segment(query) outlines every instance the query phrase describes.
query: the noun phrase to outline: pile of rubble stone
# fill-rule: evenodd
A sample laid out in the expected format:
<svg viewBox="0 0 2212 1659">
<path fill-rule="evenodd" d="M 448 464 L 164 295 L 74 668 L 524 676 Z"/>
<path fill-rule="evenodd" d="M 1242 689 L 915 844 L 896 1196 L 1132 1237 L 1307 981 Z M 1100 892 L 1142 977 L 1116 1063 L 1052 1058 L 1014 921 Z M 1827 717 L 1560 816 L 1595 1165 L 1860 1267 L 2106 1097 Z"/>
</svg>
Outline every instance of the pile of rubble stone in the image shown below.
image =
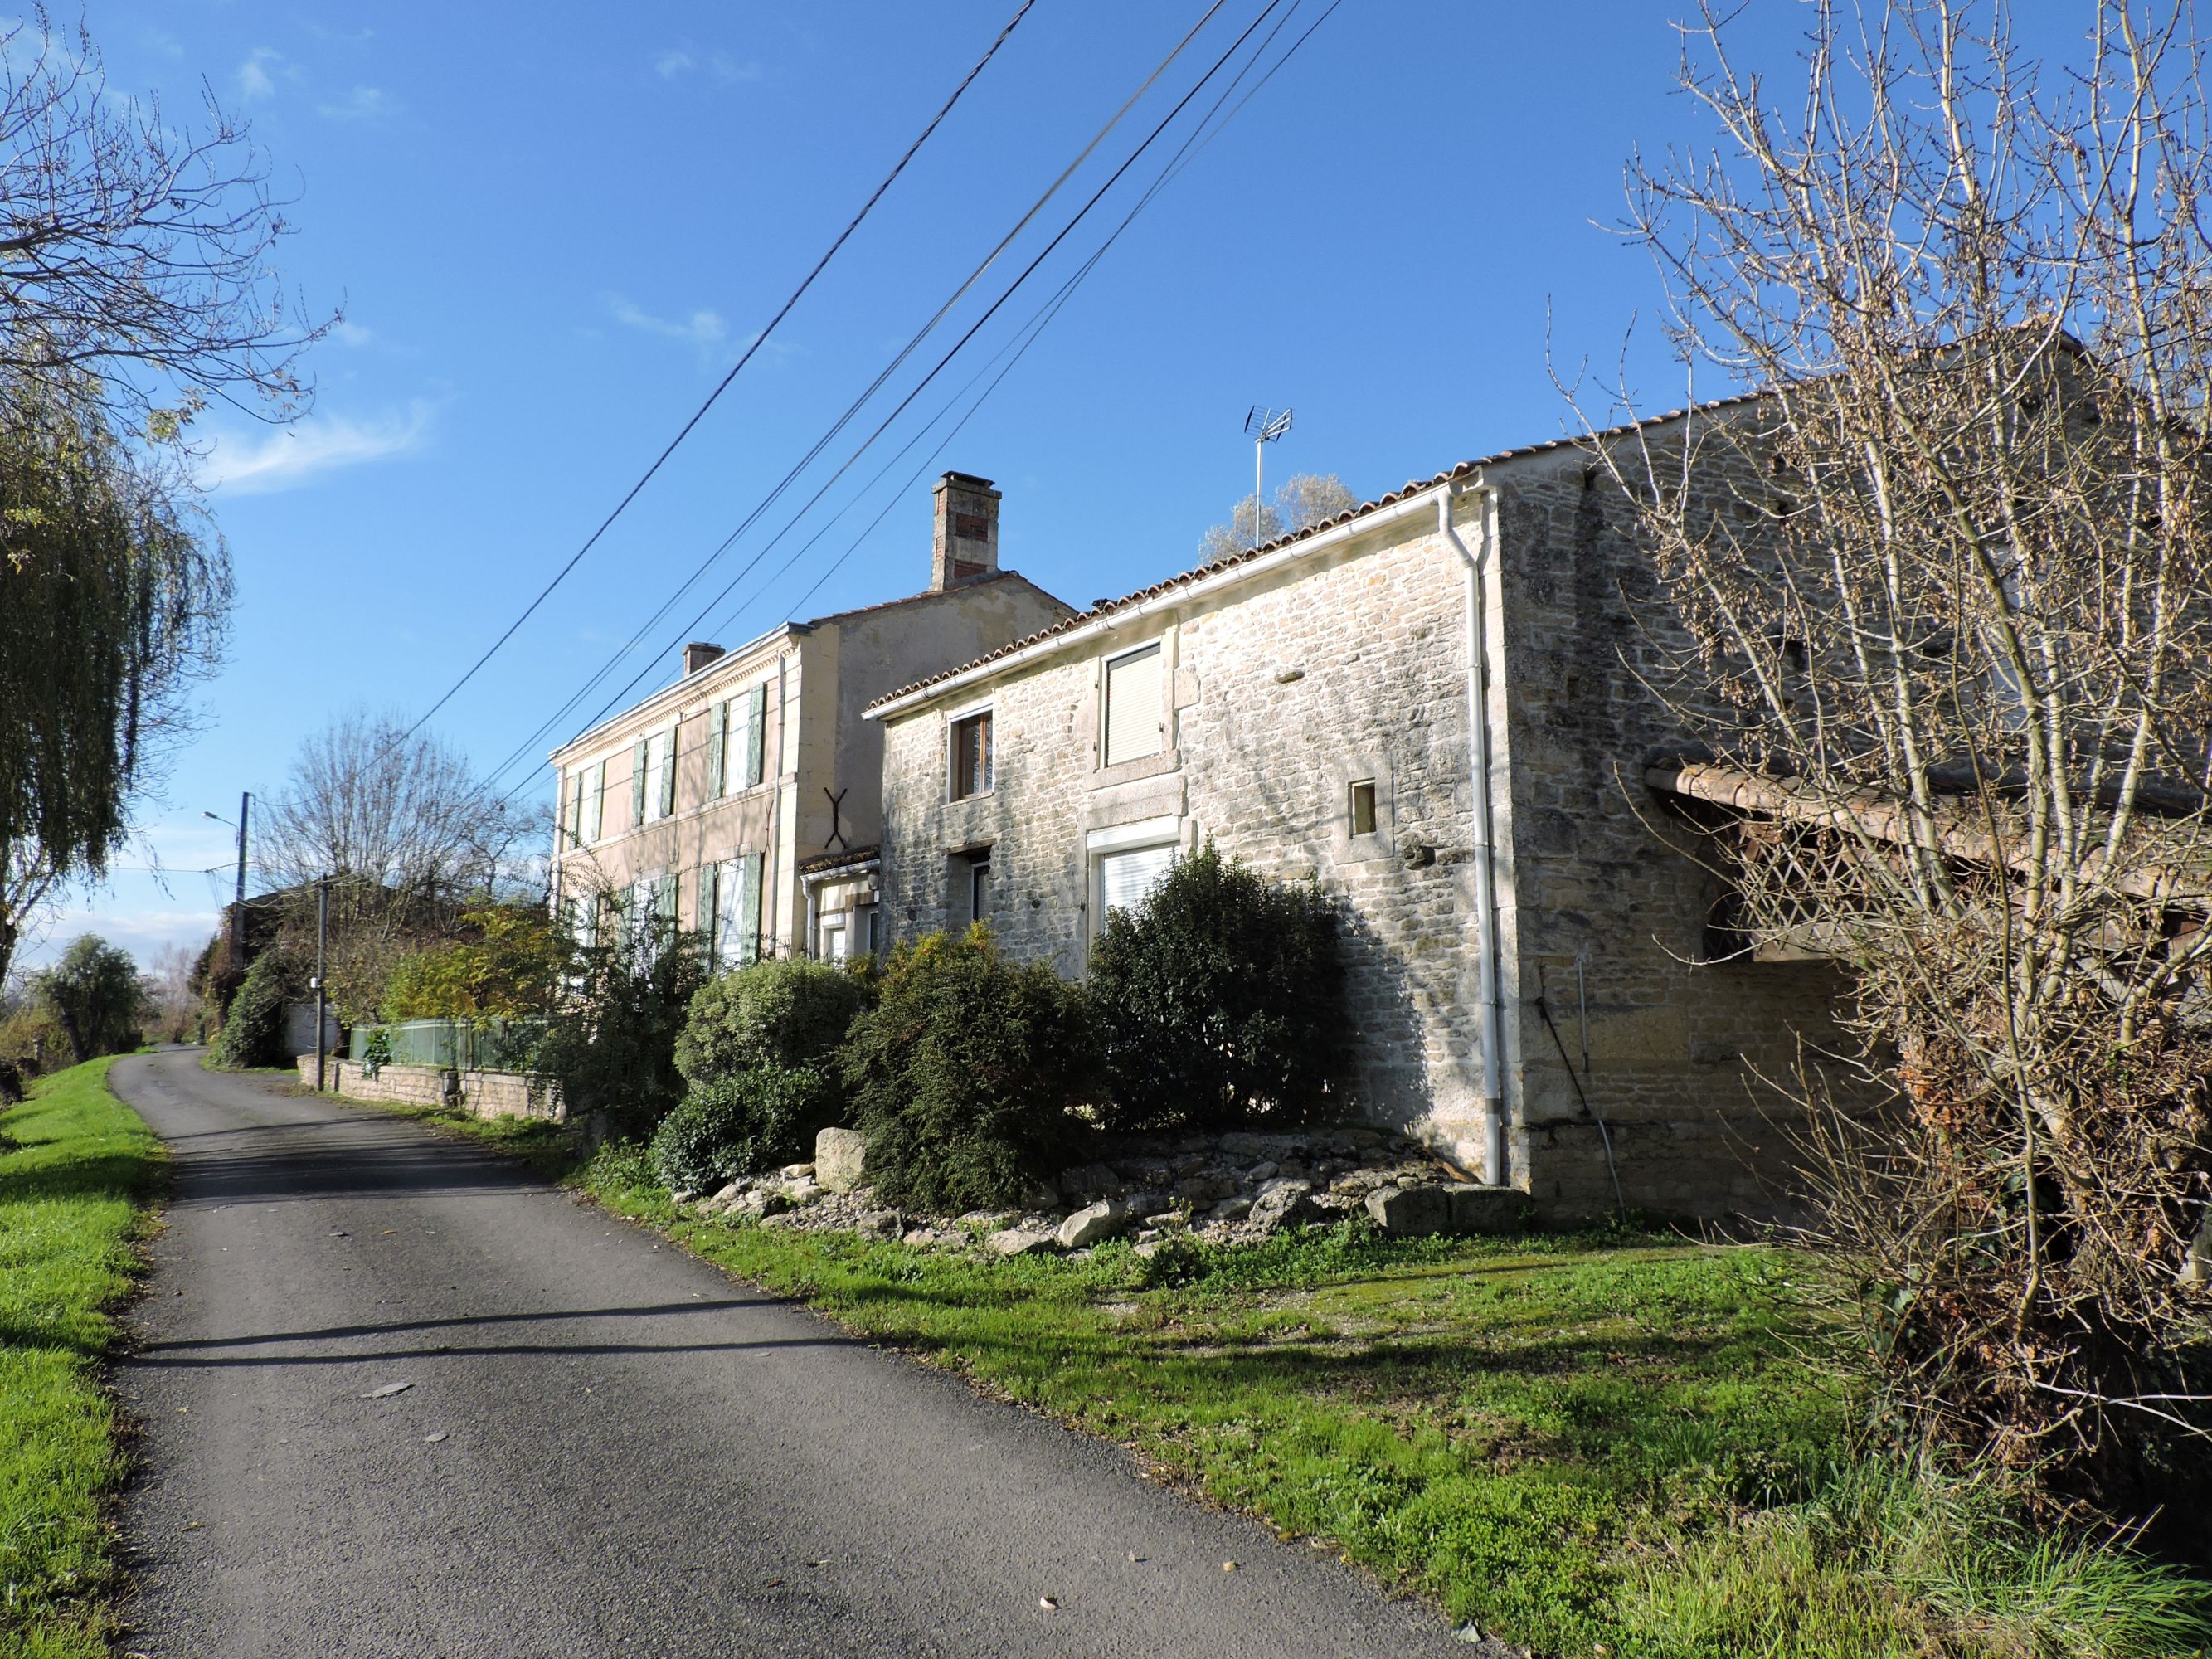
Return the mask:
<svg viewBox="0 0 2212 1659">
<path fill-rule="evenodd" d="M 865 1143 L 855 1131 L 832 1128 L 820 1133 L 815 1161 L 732 1182 L 710 1196 L 678 1192 L 674 1199 L 696 1213 L 797 1230 L 842 1231 L 900 1241 L 915 1248 L 979 1249 L 1008 1255 L 1039 1251 L 1081 1251 L 1125 1236 L 1146 1255 L 1179 1235 L 1218 1244 L 1255 1243 L 1291 1225 L 1332 1223 L 1362 1207 L 1392 1237 L 1512 1231 L 1528 1219 L 1525 1194 L 1468 1181 L 1413 1140 L 1365 1127 L 1279 1134 L 1234 1132 L 1212 1136 L 1130 1137 L 1102 1142 L 1099 1160 L 1066 1170 L 1020 1208 L 945 1217 L 911 1214 L 879 1204 L 868 1177 Z"/>
</svg>

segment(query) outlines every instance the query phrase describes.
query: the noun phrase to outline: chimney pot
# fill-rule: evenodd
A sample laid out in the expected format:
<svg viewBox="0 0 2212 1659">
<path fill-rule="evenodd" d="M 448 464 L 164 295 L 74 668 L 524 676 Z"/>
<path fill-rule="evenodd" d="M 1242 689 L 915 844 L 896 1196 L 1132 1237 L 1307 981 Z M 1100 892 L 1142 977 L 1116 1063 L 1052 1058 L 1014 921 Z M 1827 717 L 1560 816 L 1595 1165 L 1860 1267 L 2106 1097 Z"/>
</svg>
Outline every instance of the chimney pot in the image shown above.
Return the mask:
<svg viewBox="0 0 2212 1659">
<path fill-rule="evenodd" d="M 994 574 L 998 570 L 999 508 L 1001 495 L 988 479 L 948 471 L 933 487 L 934 523 L 931 592 L 939 592 Z"/>
<path fill-rule="evenodd" d="M 717 643 L 690 642 L 684 648 L 682 656 L 684 674 L 687 677 L 726 654 L 723 647 Z"/>
</svg>

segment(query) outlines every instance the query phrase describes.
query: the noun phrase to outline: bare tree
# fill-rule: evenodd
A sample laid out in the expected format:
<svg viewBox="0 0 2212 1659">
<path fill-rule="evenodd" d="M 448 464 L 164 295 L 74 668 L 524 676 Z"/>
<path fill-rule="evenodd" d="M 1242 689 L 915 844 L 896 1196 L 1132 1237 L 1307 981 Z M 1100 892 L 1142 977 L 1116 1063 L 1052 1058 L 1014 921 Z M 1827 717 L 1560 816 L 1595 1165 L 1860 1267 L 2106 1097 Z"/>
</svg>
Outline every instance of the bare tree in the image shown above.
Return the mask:
<svg viewBox="0 0 2212 1659">
<path fill-rule="evenodd" d="M 1336 475 L 1294 475 L 1279 488 L 1274 505 L 1263 504 L 1256 495 L 1248 495 L 1235 507 L 1230 524 L 1212 526 L 1200 541 L 1200 560 L 1208 563 L 1286 535 L 1302 532 L 1358 506 L 1358 500 Z"/>
<path fill-rule="evenodd" d="M 308 323 L 272 276 L 270 252 L 287 228 L 248 131 L 206 94 L 200 130 L 172 125 L 157 99 L 119 97 L 108 88 L 100 56 L 86 31 L 58 32 L 43 6 L 0 33 L 6 87 L 0 95 L 0 375 L 73 385 L 91 374 L 123 423 L 158 439 L 173 434 L 210 395 L 285 411 L 304 395 L 295 372 L 298 354 L 330 325 Z"/>
<path fill-rule="evenodd" d="M 2212 726 L 2212 245 L 2203 216 L 2209 117 L 2186 9 L 2100 3 L 2087 61 L 2070 75 L 2021 58 L 2000 11 L 1944 1 L 1816 4 L 1802 79 L 1778 93 L 1732 54 L 1734 11 L 1707 2 L 1687 40 L 1681 84 L 1720 128 L 1722 150 L 1633 166 L 1631 228 L 1660 261 L 1682 361 L 1763 396 L 1692 419 L 1675 440 L 1595 443 L 1657 560 L 1670 606 L 1652 633 L 1679 646 L 1662 691 L 1707 753 L 1656 779 L 1704 805 L 1747 945 L 1832 955 L 1850 971 L 1862 1069 L 1897 1102 L 1874 1121 L 1814 1096 L 1812 1145 L 1830 1239 L 1857 1269 L 1870 1345 L 1933 1431 L 2104 1500 L 2136 1504 L 2177 1468 L 2205 1467 L 2212 1295 L 2203 1283 L 2212 1184 L 2212 820 L 2206 809 Z"/>
<path fill-rule="evenodd" d="M 329 877 L 331 925 L 330 975 L 334 994 L 348 1018 L 372 1018 L 390 969 L 409 951 L 452 936 L 471 900 L 512 897 L 533 891 L 542 825 L 532 813 L 513 813 L 501 798 L 480 787 L 464 758 L 425 732 L 409 736 L 403 719 L 355 711 L 302 743 L 284 793 L 266 808 L 257 866 L 265 882 L 286 893 L 279 947 L 312 961 L 314 881 Z"/>
</svg>

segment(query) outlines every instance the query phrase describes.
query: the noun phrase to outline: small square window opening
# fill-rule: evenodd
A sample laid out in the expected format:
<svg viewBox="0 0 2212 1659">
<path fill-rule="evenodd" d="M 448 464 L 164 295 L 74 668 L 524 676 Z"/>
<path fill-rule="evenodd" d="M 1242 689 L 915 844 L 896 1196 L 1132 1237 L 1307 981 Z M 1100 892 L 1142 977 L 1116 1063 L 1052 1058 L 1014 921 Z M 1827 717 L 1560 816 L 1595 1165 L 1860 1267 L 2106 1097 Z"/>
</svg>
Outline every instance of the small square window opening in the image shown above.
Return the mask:
<svg viewBox="0 0 2212 1659">
<path fill-rule="evenodd" d="M 1349 787 L 1350 833 L 1356 836 L 1376 834 L 1377 827 L 1377 803 L 1376 781 L 1370 780 L 1353 781 Z"/>
</svg>

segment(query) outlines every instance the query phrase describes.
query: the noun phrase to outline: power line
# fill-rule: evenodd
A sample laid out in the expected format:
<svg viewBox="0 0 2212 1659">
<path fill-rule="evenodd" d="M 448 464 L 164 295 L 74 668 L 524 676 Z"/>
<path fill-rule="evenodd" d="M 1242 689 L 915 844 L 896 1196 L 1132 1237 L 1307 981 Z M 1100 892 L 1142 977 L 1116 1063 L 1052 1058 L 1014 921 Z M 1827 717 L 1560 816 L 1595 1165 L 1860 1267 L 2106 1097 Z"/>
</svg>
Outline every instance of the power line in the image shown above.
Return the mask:
<svg viewBox="0 0 2212 1659">
<path fill-rule="evenodd" d="M 410 738 L 477 673 L 554 592 L 650 482 L 752 359 L 909 164 L 1036 3 L 1036 0 L 1021 0 L 1021 4 L 988 48 L 763 329 L 758 332 L 733 366 L 571 556 L 474 663 L 385 752 L 393 752 Z"/>
<path fill-rule="evenodd" d="M 1029 207 L 1012 227 L 985 256 L 850 404 L 736 526 L 731 531 L 638 629 L 553 714 L 545 719 L 520 746 L 515 753 L 494 769 L 494 775 L 504 772 L 515 758 L 531 748 L 555 727 L 590 694 L 592 689 L 617 670 L 621 660 L 645 640 L 647 632 L 659 622 L 750 527 L 765 514 L 913 354 L 1028 227 L 1132 109 L 1171 66 L 1226 3 L 1226 0 L 1213 0 L 1204 13 L 1067 165 Z M 985 314 L 985 321 L 1012 290 L 1010 287 Z M 738 580 L 750 572 L 762 555 L 757 555 L 739 574 Z M 942 362 L 915 390 L 926 386 L 944 366 Z M 709 603 L 708 609 L 726 597 L 729 590 L 726 586 Z M 637 683 L 640 673 L 617 696 L 625 696 Z M 1080 212 L 1060 234 L 1062 237 L 1083 216 Z M 899 405 L 902 411 L 915 393 L 909 393 L 907 402 Z M 1281 0 L 1270 0 L 1269 11 Z M 842 466 L 831 483 L 847 469 Z M 868 445 L 865 444 L 854 454 L 864 453 Z M 586 724 L 596 724 L 599 715 Z"/>
<path fill-rule="evenodd" d="M 1260 13 L 1085 203 L 841 465 L 799 511 L 693 619 L 684 631 L 696 628 L 805 513 L 809 511 L 933 380 L 1073 231 L 1227 63 L 1284 0 L 1269 0 Z M 630 693 L 653 667 L 652 659 L 587 722 L 586 730 Z"/>
<path fill-rule="evenodd" d="M 1342 3 L 1342 0 L 1332 0 L 1312 21 L 1274 61 L 1229 112 L 1228 115 L 1217 121 L 1223 106 L 1236 93 L 1238 87 L 1263 58 L 1277 38 L 1293 19 L 1304 0 L 1291 0 L 1291 4 L 1261 41 L 1249 58 L 1217 98 L 1196 126 L 1184 139 L 1174 155 L 1121 222 L 1051 297 L 1043 302 L 1001 349 L 947 400 L 946 404 L 890 458 L 845 506 L 842 507 L 779 568 L 763 586 L 761 592 L 744 603 L 724 620 L 723 625 L 732 624 L 770 587 L 795 565 L 839 521 L 871 491 L 878 482 L 960 403 L 977 383 L 991 374 L 992 368 L 1012 351 L 1012 356 L 992 380 L 990 383 L 939 441 L 930 455 L 902 484 L 885 502 L 871 522 L 836 559 L 830 563 L 811 586 L 793 602 L 791 615 L 795 616 L 799 606 L 803 605 L 866 541 L 893 508 L 904 498 L 905 493 L 925 472 L 967 422 L 980 409 L 1042 333 L 1073 296 L 1073 295 L 1122 234 L 1127 231 L 1146 208 L 1204 149 L 1243 108 L 1258 92 L 1263 88 L 1303 46 Z M 538 738 L 534 732 L 532 737 L 514 751 L 487 776 L 485 787 L 491 787 L 526 755 Z M 511 799 L 532 781 L 526 774 L 523 778 L 502 793 L 501 800 Z M 811 502 L 769 544 L 771 548 L 787 532 L 811 506 Z M 709 609 L 730 591 L 745 573 L 741 571 L 738 578 L 710 603 Z M 635 678 L 629 686 L 617 695 L 617 701 L 636 684 Z M 594 675 L 592 681 L 586 683 L 586 688 L 603 676 L 605 671 L 602 670 L 600 675 Z M 1251 33 L 1249 28 L 1244 36 L 1239 36 L 1238 46 Z M 665 614 L 668 606 L 665 604 L 656 616 Z M 750 570 L 761 556 L 757 555 L 755 560 L 746 568 Z M 1263 12 L 1255 24 L 1265 19 L 1267 13 Z M 572 707 L 577 699 L 572 698 L 567 707 Z M 1203 88 L 1205 81 L 1201 80 L 1199 87 Z M 543 732 L 545 728 L 542 724 L 538 731 Z M 857 459 L 860 451 L 851 459 Z M 1210 79 L 1213 71 L 1210 71 L 1206 79 Z M 598 723 L 595 715 L 592 724 Z M 1237 49 L 1232 46 L 1231 53 Z M 821 498 L 817 492 L 817 501 Z M 623 654 L 618 653 L 616 660 Z M 863 445 L 862 451 L 868 446 Z"/>
</svg>

